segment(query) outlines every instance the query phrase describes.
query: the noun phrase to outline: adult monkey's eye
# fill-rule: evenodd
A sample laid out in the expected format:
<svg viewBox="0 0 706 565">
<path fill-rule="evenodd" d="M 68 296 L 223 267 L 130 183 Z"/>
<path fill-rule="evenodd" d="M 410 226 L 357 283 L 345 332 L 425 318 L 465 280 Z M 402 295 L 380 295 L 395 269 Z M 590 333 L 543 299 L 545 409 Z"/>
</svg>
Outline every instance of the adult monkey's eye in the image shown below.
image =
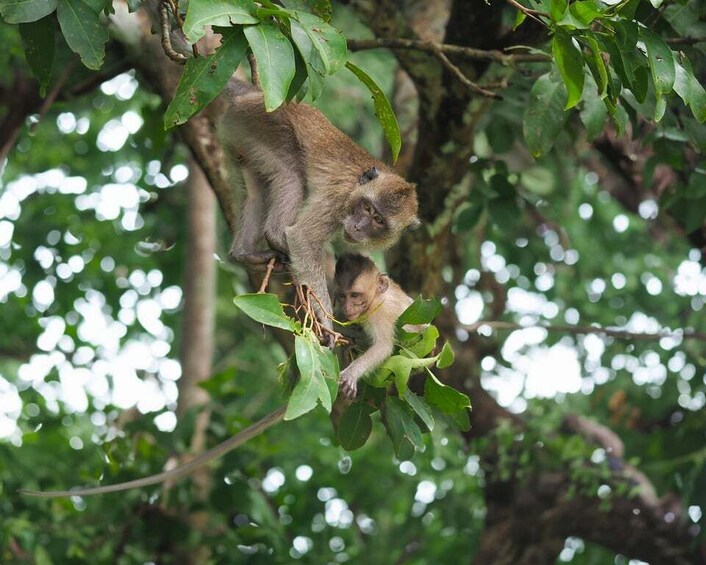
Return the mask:
<svg viewBox="0 0 706 565">
<path fill-rule="evenodd" d="M 366 213 L 371 213 L 372 210 L 370 204 L 366 202 L 363 202 L 363 208 Z"/>
<path fill-rule="evenodd" d="M 373 218 L 373 221 L 379 226 L 383 226 L 384 224 L 383 218 L 379 215 L 376 214 Z"/>
</svg>

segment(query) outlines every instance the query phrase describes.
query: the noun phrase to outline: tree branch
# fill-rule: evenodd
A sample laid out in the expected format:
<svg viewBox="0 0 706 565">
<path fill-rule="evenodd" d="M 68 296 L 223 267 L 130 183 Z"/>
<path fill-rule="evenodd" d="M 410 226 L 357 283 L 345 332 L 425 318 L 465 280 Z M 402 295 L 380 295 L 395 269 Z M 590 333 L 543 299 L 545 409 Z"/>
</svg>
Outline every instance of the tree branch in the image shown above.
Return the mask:
<svg viewBox="0 0 706 565">
<path fill-rule="evenodd" d="M 648 333 L 632 332 L 620 329 L 591 326 L 549 325 L 540 324 L 524 325 L 510 322 L 498 321 L 481 321 L 461 326 L 469 332 L 476 331 L 483 327 L 489 327 L 493 329 L 508 330 L 512 331 L 533 328 L 540 328 L 550 332 L 566 333 L 575 335 L 594 334 L 601 334 L 620 339 L 639 341 L 650 341 L 664 338 L 681 339 L 692 339 L 700 341 L 706 341 L 706 333 L 689 330 L 684 330 L 680 333 L 671 331 Z"/>
<path fill-rule="evenodd" d="M 42 498 L 52 498 L 95 495 L 116 492 L 158 484 L 167 481 L 174 481 L 184 478 L 200 467 L 220 457 L 260 434 L 269 428 L 283 420 L 286 409 L 286 404 L 274 411 L 227 440 L 208 450 L 181 466 L 164 472 L 147 477 L 112 485 L 62 491 L 37 491 L 26 489 L 20 489 L 19 493 Z"/>
<path fill-rule="evenodd" d="M 552 58 L 547 55 L 537 54 L 507 54 L 497 50 L 486 50 L 458 45 L 402 38 L 377 38 L 369 39 L 348 40 L 348 46 L 350 50 L 355 51 L 382 48 L 410 50 L 414 50 L 435 55 L 439 52 L 456 56 L 464 59 L 491 62 L 514 66 L 518 63 L 550 62 Z"/>
</svg>

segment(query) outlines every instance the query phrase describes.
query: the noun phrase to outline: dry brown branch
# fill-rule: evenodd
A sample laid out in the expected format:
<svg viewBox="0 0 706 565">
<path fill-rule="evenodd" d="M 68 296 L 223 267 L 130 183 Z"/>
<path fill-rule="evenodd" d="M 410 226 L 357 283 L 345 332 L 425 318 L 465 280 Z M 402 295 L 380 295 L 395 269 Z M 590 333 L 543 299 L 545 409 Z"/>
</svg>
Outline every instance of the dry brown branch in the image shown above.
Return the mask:
<svg viewBox="0 0 706 565">
<path fill-rule="evenodd" d="M 459 68 L 450 61 L 443 52 L 435 49 L 434 54 L 446 69 L 474 94 L 478 94 L 491 99 L 501 99 L 501 96 L 491 91 L 481 87 L 466 77 Z"/>
<path fill-rule="evenodd" d="M 272 257 L 268 263 L 266 272 L 260 287 L 257 293 L 264 293 L 266 290 L 269 283 L 270 277 L 273 271 L 276 262 L 276 258 Z"/>
<path fill-rule="evenodd" d="M 87 496 L 97 494 L 102 494 L 163 483 L 166 479 L 176 481 L 189 475 L 196 469 L 216 459 L 238 447 L 283 420 L 286 409 L 286 404 L 269 414 L 238 433 L 234 436 L 197 456 L 180 467 L 144 478 L 111 485 L 64 491 L 36 491 L 28 489 L 20 489 L 19 492 L 30 496 L 45 498 L 81 496 Z"/>
<path fill-rule="evenodd" d="M 248 53 L 248 61 L 250 66 L 251 72 L 251 80 L 252 84 L 259 88 L 260 86 L 260 82 L 256 59 L 252 53 Z"/>
<path fill-rule="evenodd" d="M 178 22 L 178 11 L 170 0 L 164 0 L 160 6 L 161 40 L 162 47 L 165 53 L 171 60 L 184 65 L 188 57 L 175 51 L 171 42 L 171 33 L 169 19 L 169 8 L 170 6 Z"/>
<path fill-rule="evenodd" d="M 552 332 L 566 333 L 574 335 L 593 334 L 601 334 L 619 339 L 642 341 L 647 341 L 656 340 L 664 338 L 681 339 L 694 339 L 700 341 L 706 341 L 706 334 L 701 332 L 685 330 L 681 333 L 669 331 L 650 333 L 637 333 L 619 329 L 589 326 L 551 325 L 538 324 L 528 325 L 523 325 L 511 322 L 497 321 L 480 321 L 462 327 L 468 331 L 476 331 L 482 327 L 487 327 L 500 330 L 510 330 L 512 331 L 533 328 L 540 328 Z"/>
<path fill-rule="evenodd" d="M 549 18 L 550 14 L 529 8 L 524 6 L 515 0 L 506 0 L 508 4 L 509 4 L 525 14 L 527 16 L 533 19 L 542 25 L 546 25 L 547 24 L 537 17 L 540 16 Z"/>
<path fill-rule="evenodd" d="M 294 311 L 301 321 L 303 326 L 308 327 L 312 330 L 322 343 L 333 346 L 345 344 L 349 342 L 339 333 L 324 327 L 317 318 L 314 303 L 322 310 L 329 319 L 334 320 L 332 314 L 325 311 L 320 300 L 313 291 L 300 285 L 295 283 L 295 298 Z"/>
<path fill-rule="evenodd" d="M 434 55 L 439 51 L 448 55 L 453 55 L 463 59 L 494 62 L 506 65 L 514 65 L 518 63 L 541 62 L 551 62 L 551 57 L 547 55 L 530 53 L 508 54 L 498 50 L 486 50 L 450 44 L 446 44 L 427 41 L 398 38 L 377 38 L 361 40 L 348 40 L 348 48 L 353 51 L 381 48 L 412 50 L 424 52 Z"/>
</svg>

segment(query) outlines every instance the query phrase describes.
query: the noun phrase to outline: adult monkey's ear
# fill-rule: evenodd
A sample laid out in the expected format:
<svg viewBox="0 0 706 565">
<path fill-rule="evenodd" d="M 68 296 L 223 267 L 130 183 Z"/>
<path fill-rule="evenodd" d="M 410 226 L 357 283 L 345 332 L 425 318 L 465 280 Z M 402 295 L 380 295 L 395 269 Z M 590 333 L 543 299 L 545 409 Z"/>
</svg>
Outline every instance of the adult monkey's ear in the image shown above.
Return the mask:
<svg viewBox="0 0 706 565">
<path fill-rule="evenodd" d="M 359 184 L 363 185 L 373 180 L 379 176 L 379 170 L 375 167 L 371 167 L 371 168 L 363 172 L 359 179 Z"/>
<path fill-rule="evenodd" d="M 387 275 L 383 274 L 379 274 L 378 276 L 377 289 L 379 294 L 383 293 L 387 291 L 389 287 L 389 278 Z"/>
</svg>

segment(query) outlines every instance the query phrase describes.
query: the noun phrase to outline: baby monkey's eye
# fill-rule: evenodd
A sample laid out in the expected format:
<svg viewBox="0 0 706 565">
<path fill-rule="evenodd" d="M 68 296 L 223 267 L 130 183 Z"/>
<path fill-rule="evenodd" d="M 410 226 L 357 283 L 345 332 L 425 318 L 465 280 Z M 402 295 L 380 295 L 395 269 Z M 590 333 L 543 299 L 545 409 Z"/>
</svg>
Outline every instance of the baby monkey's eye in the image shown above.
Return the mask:
<svg viewBox="0 0 706 565">
<path fill-rule="evenodd" d="M 370 213 L 371 213 L 372 210 L 370 204 L 366 202 L 363 203 L 363 208 L 365 212 Z"/>
<path fill-rule="evenodd" d="M 381 216 L 376 214 L 373 218 L 373 221 L 379 226 L 383 226 L 384 224 L 384 222 Z"/>
</svg>

